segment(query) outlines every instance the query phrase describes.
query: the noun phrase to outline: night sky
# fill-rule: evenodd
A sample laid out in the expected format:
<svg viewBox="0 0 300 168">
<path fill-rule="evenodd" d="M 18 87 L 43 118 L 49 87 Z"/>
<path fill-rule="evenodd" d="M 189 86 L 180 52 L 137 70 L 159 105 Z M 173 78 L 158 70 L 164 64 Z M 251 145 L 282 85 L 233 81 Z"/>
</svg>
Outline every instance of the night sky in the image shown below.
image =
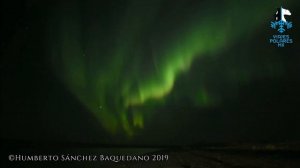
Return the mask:
<svg viewBox="0 0 300 168">
<path fill-rule="evenodd" d="M 1 74 L 2 78 L 1 93 L 1 139 L 21 141 L 58 143 L 62 142 L 95 144 L 124 145 L 186 145 L 206 143 L 250 142 L 291 142 L 300 140 L 300 54 L 300 35 L 300 4 L 295 0 L 275 1 L 217 0 L 117 0 L 107 1 L 75 0 L 71 2 L 33 0 L 16 2 L 1 2 Z M 292 15 L 285 18 L 293 22 L 293 29 L 288 31 L 295 42 L 281 49 L 269 43 L 269 38 L 277 32 L 269 27 L 277 8 L 281 5 L 291 11 Z"/>
</svg>

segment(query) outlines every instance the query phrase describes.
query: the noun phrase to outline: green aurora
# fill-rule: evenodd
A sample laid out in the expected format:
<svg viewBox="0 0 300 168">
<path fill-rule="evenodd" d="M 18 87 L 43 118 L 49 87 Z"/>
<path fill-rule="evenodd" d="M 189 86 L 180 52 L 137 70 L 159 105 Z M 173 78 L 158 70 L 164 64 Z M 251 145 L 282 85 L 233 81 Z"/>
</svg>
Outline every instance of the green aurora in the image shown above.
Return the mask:
<svg viewBox="0 0 300 168">
<path fill-rule="evenodd" d="M 71 4 L 61 4 L 55 13 L 51 13 L 49 24 L 48 38 L 51 49 L 52 61 L 55 72 L 69 90 L 91 113 L 95 115 L 106 130 L 113 134 L 123 133 L 129 137 L 133 136 L 137 130 L 145 127 L 145 121 L 155 114 L 158 108 L 165 106 L 171 102 L 175 104 L 180 100 L 173 97 L 189 97 L 197 107 L 210 107 L 217 106 L 219 101 L 218 96 L 205 87 L 204 80 L 201 76 L 191 78 L 184 87 L 188 88 L 190 82 L 194 89 L 184 94 L 180 90 L 175 90 L 174 87 L 180 76 L 190 73 L 190 68 L 200 61 L 202 57 L 209 57 L 220 56 L 222 52 L 233 45 L 250 37 L 262 27 L 266 28 L 272 16 L 271 15 L 278 6 L 273 0 L 257 1 L 241 1 L 237 0 L 227 1 L 196 2 L 192 1 L 153 0 L 149 1 L 132 0 L 130 1 L 113 1 L 107 4 L 96 3 L 91 1 L 78 1 Z M 233 69 L 226 69 L 224 73 L 225 78 L 235 83 L 251 81 L 253 76 L 248 68 L 238 73 Z M 263 75 L 272 76 L 280 74 L 280 70 L 276 71 L 267 70 Z"/>
</svg>

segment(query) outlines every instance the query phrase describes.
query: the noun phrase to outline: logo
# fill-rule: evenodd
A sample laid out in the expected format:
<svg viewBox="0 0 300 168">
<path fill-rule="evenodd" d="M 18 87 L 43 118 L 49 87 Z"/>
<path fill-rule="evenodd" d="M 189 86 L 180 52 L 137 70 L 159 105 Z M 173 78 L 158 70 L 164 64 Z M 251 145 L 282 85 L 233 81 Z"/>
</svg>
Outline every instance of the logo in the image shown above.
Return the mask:
<svg viewBox="0 0 300 168">
<path fill-rule="evenodd" d="M 278 8 L 275 14 L 275 21 L 271 21 L 271 28 L 277 30 L 277 32 L 280 34 L 274 34 L 270 40 L 271 45 L 272 44 L 276 44 L 279 47 L 285 47 L 285 44 L 289 44 L 293 43 L 293 41 L 288 34 L 282 34 L 293 27 L 292 22 L 286 21 L 288 20 L 284 17 L 287 16 L 291 16 L 291 12 L 287 9 L 281 7 L 279 8 Z"/>
</svg>

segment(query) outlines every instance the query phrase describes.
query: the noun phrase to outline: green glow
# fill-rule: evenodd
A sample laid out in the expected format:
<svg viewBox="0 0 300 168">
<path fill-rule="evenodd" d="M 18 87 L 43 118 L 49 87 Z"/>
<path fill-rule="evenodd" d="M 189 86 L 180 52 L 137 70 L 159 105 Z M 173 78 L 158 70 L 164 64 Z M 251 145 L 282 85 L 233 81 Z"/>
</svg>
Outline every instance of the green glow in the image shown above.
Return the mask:
<svg viewBox="0 0 300 168">
<path fill-rule="evenodd" d="M 113 134 L 124 131 L 129 136 L 133 136 L 136 128 L 140 129 L 144 128 L 145 112 L 146 107 L 153 106 L 149 101 L 162 101 L 168 98 L 173 89 L 179 74 L 187 73 L 194 61 L 203 56 L 216 54 L 247 36 L 268 19 L 271 11 L 273 12 L 274 5 L 270 5 L 271 0 L 265 1 L 248 2 L 243 4 L 233 1 L 219 5 L 217 10 L 209 10 L 215 8 L 214 4 L 205 4 L 208 9 L 203 11 L 203 7 L 199 6 L 199 10 L 182 14 L 185 19 L 174 26 L 160 20 L 160 7 L 164 1 L 144 1 L 134 0 L 127 6 L 126 10 L 122 11 L 117 15 L 109 16 L 112 21 L 104 25 L 105 17 L 101 16 L 98 21 L 90 23 L 90 27 L 86 30 L 80 19 L 80 5 L 75 3 L 60 12 L 60 26 L 56 33 L 60 35 L 57 39 L 52 41 L 53 45 L 52 53 L 55 67 L 60 77 L 72 93 L 98 118 L 103 127 Z M 199 106 L 205 106 L 214 101 L 205 88 L 199 87 L 194 97 Z M 181 8 L 179 3 L 173 9 L 167 9 L 174 13 L 177 8 Z M 176 18 L 170 18 L 170 23 L 177 23 Z M 255 13 L 247 9 L 256 8 Z M 165 34 L 166 38 L 160 38 Z"/>
</svg>

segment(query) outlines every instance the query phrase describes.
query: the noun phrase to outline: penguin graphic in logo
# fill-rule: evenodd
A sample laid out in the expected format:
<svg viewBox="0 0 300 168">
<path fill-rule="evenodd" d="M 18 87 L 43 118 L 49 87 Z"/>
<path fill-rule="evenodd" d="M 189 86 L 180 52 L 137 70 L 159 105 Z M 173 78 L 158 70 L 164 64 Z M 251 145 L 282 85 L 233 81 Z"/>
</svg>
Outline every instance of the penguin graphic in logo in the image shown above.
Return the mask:
<svg viewBox="0 0 300 168">
<path fill-rule="evenodd" d="M 292 22 L 288 22 L 285 17 L 286 16 L 290 16 L 291 14 L 291 12 L 287 9 L 285 9 L 281 7 L 279 8 L 278 8 L 276 13 L 275 14 L 275 21 L 273 22 L 271 22 L 271 28 L 276 29 L 277 29 L 278 32 L 283 33 L 288 29 L 292 28 Z"/>
<path fill-rule="evenodd" d="M 285 15 L 286 15 L 290 16 L 291 14 L 292 13 L 288 10 L 281 7 L 279 8 L 278 8 L 276 13 L 275 16 L 275 20 L 278 21 L 283 20 L 281 21 L 286 22 Z"/>
</svg>

